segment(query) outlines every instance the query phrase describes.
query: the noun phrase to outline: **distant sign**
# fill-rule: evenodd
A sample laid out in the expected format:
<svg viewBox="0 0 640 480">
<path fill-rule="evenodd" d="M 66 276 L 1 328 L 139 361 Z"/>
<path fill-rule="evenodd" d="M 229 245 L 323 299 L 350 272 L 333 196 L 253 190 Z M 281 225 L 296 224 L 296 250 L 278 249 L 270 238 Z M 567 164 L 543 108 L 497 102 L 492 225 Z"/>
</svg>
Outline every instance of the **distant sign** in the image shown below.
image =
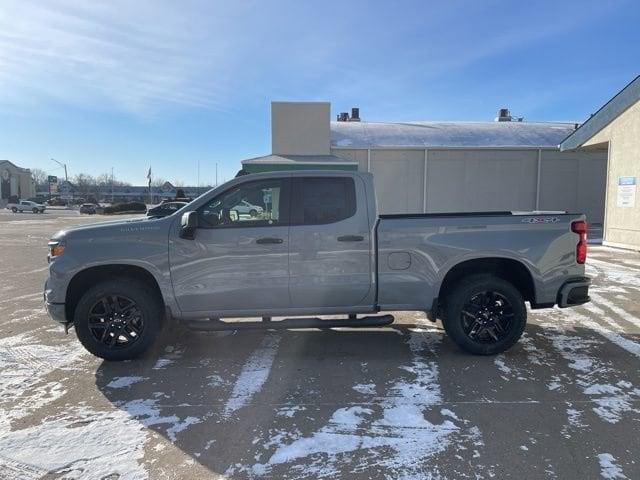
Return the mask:
<svg viewBox="0 0 640 480">
<path fill-rule="evenodd" d="M 637 178 L 634 176 L 624 176 L 622 177 L 618 177 L 617 204 L 618 207 L 631 208 L 635 206 L 636 194 Z"/>
<path fill-rule="evenodd" d="M 57 176 L 49 175 L 48 178 L 48 184 L 57 183 L 58 179 Z"/>
<path fill-rule="evenodd" d="M 65 200 L 69 200 L 73 198 L 72 191 L 72 186 L 69 182 L 65 181 L 59 185 L 60 198 L 65 199 Z"/>
</svg>

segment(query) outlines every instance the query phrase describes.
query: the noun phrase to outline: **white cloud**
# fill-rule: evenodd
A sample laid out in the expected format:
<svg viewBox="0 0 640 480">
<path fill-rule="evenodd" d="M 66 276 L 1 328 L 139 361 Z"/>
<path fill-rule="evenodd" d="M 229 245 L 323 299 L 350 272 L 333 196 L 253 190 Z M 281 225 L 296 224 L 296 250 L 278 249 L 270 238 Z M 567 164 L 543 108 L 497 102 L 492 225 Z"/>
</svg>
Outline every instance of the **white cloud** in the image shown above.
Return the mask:
<svg viewBox="0 0 640 480">
<path fill-rule="evenodd" d="M 173 105 L 214 109 L 223 108 L 221 100 L 228 85 L 224 72 L 228 58 L 224 37 L 228 12 L 211 4 L 206 10 L 197 5 L 187 8 L 178 3 L 112 1 L 103 3 L 58 1 L 42 3 L 9 0 L 0 7 L 0 104 L 26 103 L 36 97 L 84 107 L 112 109 L 145 115 L 154 114 L 160 106 Z"/>
</svg>

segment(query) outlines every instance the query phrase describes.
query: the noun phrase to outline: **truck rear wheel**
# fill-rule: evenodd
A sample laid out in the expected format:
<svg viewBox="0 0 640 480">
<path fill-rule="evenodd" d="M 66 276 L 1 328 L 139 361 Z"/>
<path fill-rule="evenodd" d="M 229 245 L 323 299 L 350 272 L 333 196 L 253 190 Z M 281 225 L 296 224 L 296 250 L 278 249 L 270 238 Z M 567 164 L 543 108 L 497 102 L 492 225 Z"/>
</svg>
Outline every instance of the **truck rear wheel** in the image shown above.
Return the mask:
<svg viewBox="0 0 640 480">
<path fill-rule="evenodd" d="M 17 213 L 18 211 L 19 210 L 15 207 L 12 207 L 11 209 L 13 213 Z"/>
<path fill-rule="evenodd" d="M 117 361 L 130 359 L 140 356 L 151 347 L 161 329 L 163 311 L 161 303 L 142 283 L 133 280 L 121 279 L 103 282 L 89 289 L 81 298 L 76 307 L 74 317 L 74 325 L 78 338 L 84 347 L 95 356 L 108 360 Z"/>
<path fill-rule="evenodd" d="M 500 278 L 490 275 L 474 275 L 461 281 L 445 299 L 445 317 L 443 323 L 446 332 L 459 347 L 472 354 L 489 355 L 501 353 L 513 346 L 520 338 L 526 326 L 526 307 L 521 293 L 510 283 Z"/>
</svg>

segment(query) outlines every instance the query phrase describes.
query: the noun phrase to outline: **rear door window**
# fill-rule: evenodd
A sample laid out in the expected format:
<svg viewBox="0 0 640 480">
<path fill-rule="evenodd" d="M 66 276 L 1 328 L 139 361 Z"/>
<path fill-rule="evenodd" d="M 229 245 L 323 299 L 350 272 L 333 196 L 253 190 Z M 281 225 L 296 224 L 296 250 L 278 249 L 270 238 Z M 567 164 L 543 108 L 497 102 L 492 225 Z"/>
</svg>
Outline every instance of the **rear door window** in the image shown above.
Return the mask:
<svg viewBox="0 0 640 480">
<path fill-rule="evenodd" d="M 299 225 L 316 225 L 334 223 L 352 217 L 356 212 L 356 200 L 354 179 L 347 177 L 301 177 L 293 179 L 294 185 L 294 193 L 292 207 L 292 223 Z"/>
</svg>

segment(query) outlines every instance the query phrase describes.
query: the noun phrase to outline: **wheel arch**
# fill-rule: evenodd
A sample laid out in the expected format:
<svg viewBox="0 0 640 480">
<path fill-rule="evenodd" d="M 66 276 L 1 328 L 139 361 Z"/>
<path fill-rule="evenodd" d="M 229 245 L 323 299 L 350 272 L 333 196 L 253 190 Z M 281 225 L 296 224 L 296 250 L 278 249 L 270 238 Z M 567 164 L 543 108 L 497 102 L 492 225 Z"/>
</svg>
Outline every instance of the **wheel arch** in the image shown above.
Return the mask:
<svg viewBox="0 0 640 480">
<path fill-rule="evenodd" d="M 151 272 L 144 268 L 136 265 L 126 264 L 109 264 L 88 267 L 76 273 L 69 282 L 66 292 L 65 305 L 65 309 L 66 317 L 70 323 L 73 321 L 76 307 L 81 297 L 88 289 L 101 282 L 115 278 L 125 278 L 137 281 L 149 287 L 151 291 L 161 304 L 163 310 L 167 310 L 160 286 L 157 280 Z"/>
<path fill-rule="evenodd" d="M 480 274 L 487 274 L 495 276 L 511 283 L 519 290 L 525 300 L 530 302 L 532 305 L 536 303 L 536 285 L 532 274 L 529 268 L 521 261 L 507 257 L 497 257 L 493 256 L 466 260 L 453 265 L 446 273 L 443 278 L 439 288 L 437 298 L 439 303 L 443 302 L 447 296 L 459 281 L 471 275 Z"/>
</svg>

